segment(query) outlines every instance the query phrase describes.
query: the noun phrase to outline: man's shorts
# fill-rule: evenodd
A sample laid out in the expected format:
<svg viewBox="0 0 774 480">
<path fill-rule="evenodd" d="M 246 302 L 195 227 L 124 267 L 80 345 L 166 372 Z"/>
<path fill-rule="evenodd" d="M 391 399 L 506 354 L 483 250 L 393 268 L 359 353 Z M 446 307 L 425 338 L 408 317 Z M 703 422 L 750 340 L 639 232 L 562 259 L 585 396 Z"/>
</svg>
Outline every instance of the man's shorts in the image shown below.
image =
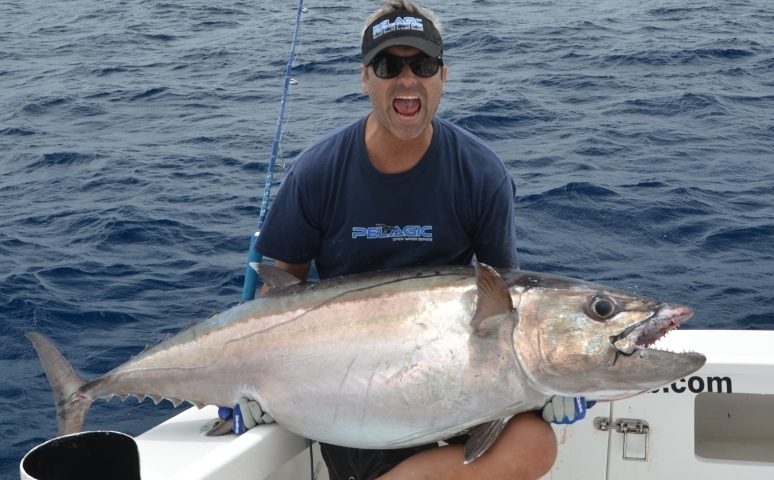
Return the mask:
<svg viewBox="0 0 774 480">
<path fill-rule="evenodd" d="M 328 469 L 330 480 L 372 480 L 386 473 L 407 458 L 425 450 L 439 447 L 436 443 L 407 448 L 386 450 L 370 450 L 342 447 L 328 444 L 320 443 L 322 455 Z M 447 440 L 446 443 L 463 444 L 467 439 L 468 435 L 460 435 Z"/>
</svg>

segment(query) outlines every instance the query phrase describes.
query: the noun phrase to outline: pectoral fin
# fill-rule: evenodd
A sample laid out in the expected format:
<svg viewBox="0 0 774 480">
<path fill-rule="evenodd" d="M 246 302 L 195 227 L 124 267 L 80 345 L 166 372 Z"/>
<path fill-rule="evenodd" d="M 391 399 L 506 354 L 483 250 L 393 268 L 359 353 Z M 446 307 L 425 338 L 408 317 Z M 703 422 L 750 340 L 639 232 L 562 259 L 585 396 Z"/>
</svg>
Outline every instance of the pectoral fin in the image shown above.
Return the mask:
<svg viewBox="0 0 774 480">
<path fill-rule="evenodd" d="M 495 441 L 504 428 L 510 418 L 508 417 L 478 425 L 471 430 L 470 437 L 464 446 L 465 464 L 469 464 L 481 456 Z"/>
<path fill-rule="evenodd" d="M 272 289 L 281 289 L 290 287 L 302 283 L 298 278 L 286 271 L 274 266 L 266 264 L 258 264 L 253 262 L 250 265 L 259 275 L 265 284 L 269 286 Z"/>
</svg>

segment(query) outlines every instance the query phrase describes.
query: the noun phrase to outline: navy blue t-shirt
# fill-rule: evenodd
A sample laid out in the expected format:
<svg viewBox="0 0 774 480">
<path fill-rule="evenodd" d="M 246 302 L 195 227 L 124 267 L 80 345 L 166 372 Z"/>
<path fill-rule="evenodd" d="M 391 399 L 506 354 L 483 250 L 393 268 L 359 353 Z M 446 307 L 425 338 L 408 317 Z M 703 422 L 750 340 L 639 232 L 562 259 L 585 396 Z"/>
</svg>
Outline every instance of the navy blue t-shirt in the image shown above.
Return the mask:
<svg viewBox="0 0 774 480">
<path fill-rule="evenodd" d="M 335 131 L 314 143 L 298 157 L 284 179 L 259 235 L 256 247 L 263 255 L 289 263 L 302 263 L 314 260 L 320 278 L 391 268 L 421 265 L 469 264 L 475 254 L 477 260 L 495 267 L 516 267 L 515 228 L 513 216 L 514 183 L 497 155 L 471 134 L 441 119 L 433 119 L 433 139 L 423 158 L 410 170 L 395 174 L 384 174 L 375 169 L 368 159 L 365 146 L 366 118 Z"/>
</svg>

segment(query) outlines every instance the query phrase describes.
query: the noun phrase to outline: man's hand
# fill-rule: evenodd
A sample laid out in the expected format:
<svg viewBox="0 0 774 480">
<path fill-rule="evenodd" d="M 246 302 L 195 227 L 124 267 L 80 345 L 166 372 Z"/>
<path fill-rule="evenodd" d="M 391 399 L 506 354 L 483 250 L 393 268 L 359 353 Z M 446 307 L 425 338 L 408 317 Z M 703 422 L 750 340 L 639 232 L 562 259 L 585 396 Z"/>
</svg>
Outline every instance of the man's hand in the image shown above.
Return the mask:
<svg viewBox="0 0 774 480">
<path fill-rule="evenodd" d="M 275 422 L 268 413 L 263 412 L 258 402 L 241 397 L 233 408 L 223 407 L 219 407 L 218 414 L 220 419 L 231 424 L 231 431 L 238 435 L 257 425 Z"/>
<path fill-rule="evenodd" d="M 571 424 L 586 417 L 586 410 L 591 407 L 597 402 L 593 401 L 586 402 L 585 397 L 566 397 L 557 395 L 552 397 L 550 401 L 543 407 L 542 416 L 547 422 L 557 424 Z"/>
</svg>

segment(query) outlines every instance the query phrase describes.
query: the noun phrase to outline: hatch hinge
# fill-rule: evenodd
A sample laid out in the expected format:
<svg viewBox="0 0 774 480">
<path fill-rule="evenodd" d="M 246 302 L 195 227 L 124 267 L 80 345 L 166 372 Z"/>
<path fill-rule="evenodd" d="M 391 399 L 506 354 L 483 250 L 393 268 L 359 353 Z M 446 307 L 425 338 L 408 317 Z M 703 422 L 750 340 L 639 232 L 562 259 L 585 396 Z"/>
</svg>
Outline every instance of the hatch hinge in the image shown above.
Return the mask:
<svg viewBox="0 0 774 480">
<path fill-rule="evenodd" d="M 594 421 L 594 427 L 598 430 L 605 432 L 614 429 L 615 431 L 624 435 L 623 442 L 623 448 L 622 459 L 632 461 L 648 461 L 649 424 L 646 421 L 638 419 L 617 419 L 612 425 L 610 419 L 605 417 L 597 417 Z M 633 455 L 630 451 L 631 443 L 639 444 L 640 448 L 634 447 L 642 453 Z M 641 435 L 641 441 L 634 441 L 630 443 L 630 435 Z"/>
</svg>

